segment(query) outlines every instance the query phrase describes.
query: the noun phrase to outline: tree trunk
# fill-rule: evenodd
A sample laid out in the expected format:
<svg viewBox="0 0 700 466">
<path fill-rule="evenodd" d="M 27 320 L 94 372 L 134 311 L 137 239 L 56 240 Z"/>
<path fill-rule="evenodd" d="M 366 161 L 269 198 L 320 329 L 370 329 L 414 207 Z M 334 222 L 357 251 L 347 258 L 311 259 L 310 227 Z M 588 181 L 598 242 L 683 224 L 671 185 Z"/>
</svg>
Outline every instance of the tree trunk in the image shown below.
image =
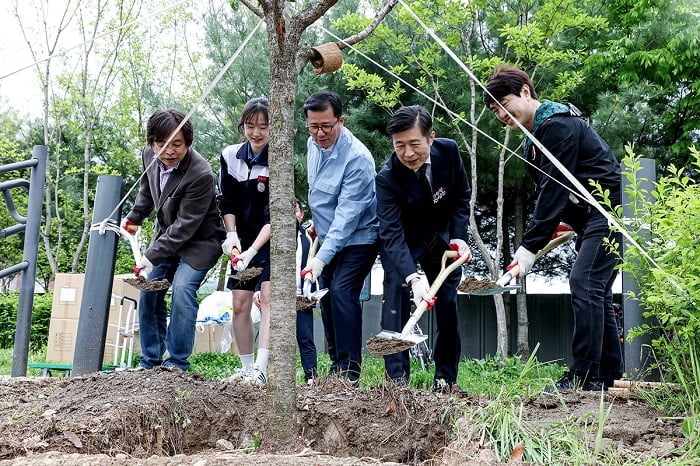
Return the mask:
<svg viewBox="0 0 700 466">
<path fill-rule="evenodd" d="M 527 294 L 525 284 L 525 277 L 520 279 L 522 286 L 516 294 L 517 324 L 516 353 L 524 357 L 528 357 L 530 353 L 528 338 L 529 326 L 529 322 L 527 310 Z M 521 189 L 516 189 L 516 193 L 514 205 L 515 233 L 514 244 L 519 246 L 523 238 L 525 217 L 524 214 L 524 200 Z"/>
</svg>

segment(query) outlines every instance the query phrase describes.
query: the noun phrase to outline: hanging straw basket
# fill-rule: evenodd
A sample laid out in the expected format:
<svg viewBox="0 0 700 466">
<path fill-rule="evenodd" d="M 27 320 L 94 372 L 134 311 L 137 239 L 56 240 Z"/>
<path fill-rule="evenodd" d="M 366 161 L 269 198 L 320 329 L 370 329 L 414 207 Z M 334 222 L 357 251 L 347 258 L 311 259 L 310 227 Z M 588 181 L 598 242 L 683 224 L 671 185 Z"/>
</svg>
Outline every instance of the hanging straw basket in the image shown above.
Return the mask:
<svg viewBox="0 0 700 466">
<path fill-rule="evenodd" d="M 342 65 L 343 61 L 342 54 L 336 42 L 331 42 L 310 48 L 315 52 L 311 62 L 314 68 L 313 73 L 317 75 L 337 71 Z"/>
</svg>

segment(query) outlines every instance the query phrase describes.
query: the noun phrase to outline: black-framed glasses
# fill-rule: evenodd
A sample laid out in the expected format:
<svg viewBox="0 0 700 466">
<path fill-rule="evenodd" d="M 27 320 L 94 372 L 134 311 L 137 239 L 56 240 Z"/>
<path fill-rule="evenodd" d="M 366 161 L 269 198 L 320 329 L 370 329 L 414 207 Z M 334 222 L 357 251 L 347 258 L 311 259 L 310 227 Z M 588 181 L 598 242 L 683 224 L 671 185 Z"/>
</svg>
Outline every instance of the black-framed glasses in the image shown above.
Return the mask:
<svg viewBox="0 0 700 466">
<path fill-rule="evenodd" d="M 310 134 L 316 134 L 320 131 L 319 130 L 326 134 L 330 133 L 333 129 L 338 123 L 339 122 L 339 118 L 337 118 L 335 123 L 331 124 L 313 125 L 307 125 L 306 127 Z"/>
</svg>

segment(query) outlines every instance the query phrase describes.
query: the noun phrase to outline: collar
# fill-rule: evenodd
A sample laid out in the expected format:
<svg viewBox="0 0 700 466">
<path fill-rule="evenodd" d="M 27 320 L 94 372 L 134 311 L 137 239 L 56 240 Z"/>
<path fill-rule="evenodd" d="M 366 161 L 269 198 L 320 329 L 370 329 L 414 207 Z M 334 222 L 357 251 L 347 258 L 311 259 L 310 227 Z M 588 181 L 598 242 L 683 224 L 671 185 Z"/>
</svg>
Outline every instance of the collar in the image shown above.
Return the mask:
<svg viewBox="0 0 700 466">
<path fill-rule="evenodd" d="M 534 135 L 542 123 L 543 123 L 553 116 L 559 114 L 570 114 L 570 110 L 568 106 L 564 104 L 555 102 L 548 100 L 543 100 L 535 112 L 533 127 L 529 132 Z M 524 143 L 524 153 L 528 154 L 532 145 L 532 141 L 527 137 Z"/>
</svg>

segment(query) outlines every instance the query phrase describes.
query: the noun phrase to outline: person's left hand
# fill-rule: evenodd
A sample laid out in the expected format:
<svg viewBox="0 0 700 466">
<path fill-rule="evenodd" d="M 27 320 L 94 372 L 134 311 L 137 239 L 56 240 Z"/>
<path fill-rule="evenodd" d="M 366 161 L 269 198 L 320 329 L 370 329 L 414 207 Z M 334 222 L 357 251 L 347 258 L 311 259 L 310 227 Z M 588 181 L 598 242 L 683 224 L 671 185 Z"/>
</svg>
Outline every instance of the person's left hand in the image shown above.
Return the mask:
<svg viewBox="0 0 700 466">
<path fill-rule="evenodd" d="M 302 278 L 311 280 L 312 281 L 317 281 L 321 275 L 322 271 L 326 264 L 322 261 L 316 257 L 309 260 L 305 268 L 301 272 Z M 311 273 L 311 277 L 307 277 L 309 272 Z"/>
<path fill-rule="evenodd" d="M 519 266 L 519 272 L 515 278 L 524 276 L 528 274 L 532 268 L 533 265 L 536 258 L 536 255 L 528 250 L 522 246 L 520 246 L 514 255 L 512 263 L 507 267 L 507 271 L 511 269 L 517 265 Z"/>
<path fill-rule="evenodd" d="M 149 276 L 153 269 L 153 265 L 144 254 L 139 262 L 133 269 L 134 273 L 138 278 L 140 276 L 146 278 Z"/>
<path fill-rule="evenodd" d="M 467 256 L 465 263 L 470 261 L 472 256 L 471 251 L 469 247 L 465 241 L 461 239 L 450 239 L 449 245 L 453 247 L 458 252 L 459 256 Z"/>
<path fill-rule="evenodd" d="M 259 308 L 261 308 L 262 304 L 261 299 L 261 292 L 262 291 L 258 290 L 254 292 L 253 299 L 254 304 Z"/>
<path fill-rule="evenodd" d="M 259 250 L 251 247 L 242 253 L 238 255 L 234 255 L 232 258 L 232 262 L 234 270 L 238 271 L 242 271 L 246 269 Z"/>
</svg>

